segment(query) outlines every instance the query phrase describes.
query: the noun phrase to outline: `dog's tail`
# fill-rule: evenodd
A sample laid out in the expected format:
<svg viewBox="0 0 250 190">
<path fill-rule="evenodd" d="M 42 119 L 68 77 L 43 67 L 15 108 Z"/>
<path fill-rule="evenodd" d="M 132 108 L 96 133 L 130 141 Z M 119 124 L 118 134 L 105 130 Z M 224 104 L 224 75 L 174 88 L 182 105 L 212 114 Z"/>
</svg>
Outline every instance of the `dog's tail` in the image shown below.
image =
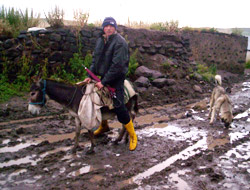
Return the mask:
<svg viewBox="0 0 250 190">
<path fill-rule="evenodd" d="M 222 80 L 220 75 L 215 75 L 215 83 L 220 86 L 222 85 Z"/>
</svg>

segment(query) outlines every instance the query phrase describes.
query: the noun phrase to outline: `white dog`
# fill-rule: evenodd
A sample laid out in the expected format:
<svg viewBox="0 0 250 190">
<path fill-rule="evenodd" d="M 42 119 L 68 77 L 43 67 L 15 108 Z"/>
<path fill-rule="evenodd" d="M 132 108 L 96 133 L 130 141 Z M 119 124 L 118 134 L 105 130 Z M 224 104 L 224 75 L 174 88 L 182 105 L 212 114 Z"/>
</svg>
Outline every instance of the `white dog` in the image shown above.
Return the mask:
<svg viewBox="0 0 250 190">
<path fill-rule="evenodd" d="M 213 124 L 215 116 L 216 112 L 217 113 L 217 117 L 219 117 L 219 113 L 220 113 L 220 117 L 223 122 L 224 122 L 226 128 L 227 127 L 231 124 L 231 123 L 233 119 L 232 108 L 232 104 L 229 98 L 226 94 L 225 89 L 221 86 L 222 84 L 221 76 L 220 75 L 216 75 L 215 77 L 215 81 L 217 84 L 217 85 L 213 90 L 210 100 L 210 107 L 209 114 L 209 118 L 211 117 L 209 124 Z"/>
</svg>

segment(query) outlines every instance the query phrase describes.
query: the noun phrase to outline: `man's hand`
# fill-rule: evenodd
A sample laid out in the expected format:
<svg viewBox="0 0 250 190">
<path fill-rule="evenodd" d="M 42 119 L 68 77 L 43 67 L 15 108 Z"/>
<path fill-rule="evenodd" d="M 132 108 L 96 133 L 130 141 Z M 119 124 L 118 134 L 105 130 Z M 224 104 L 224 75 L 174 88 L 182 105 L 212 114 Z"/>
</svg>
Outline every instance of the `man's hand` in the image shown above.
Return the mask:
<svg viewBox="0 0 250 190">
<path fill-rule="evenodd" d="M 78 85 L 80 85 L 84 83 L 87 84 L 85 83 L 90 83 L 92 79 L 91 78 L 87 78 L 83 81 L 75 83 Z"/>
<path fill-rule="evenodd" d="M 98 82 L 94 85 L 100 90 L 104 87 L 102 83 L 100 82 Z"/>
<path fill-rule="evenodd" d="M 88 77 L 89 78 L 87 78 L 82 82 L 90 83 L 92 79 Z"/>
</svg>

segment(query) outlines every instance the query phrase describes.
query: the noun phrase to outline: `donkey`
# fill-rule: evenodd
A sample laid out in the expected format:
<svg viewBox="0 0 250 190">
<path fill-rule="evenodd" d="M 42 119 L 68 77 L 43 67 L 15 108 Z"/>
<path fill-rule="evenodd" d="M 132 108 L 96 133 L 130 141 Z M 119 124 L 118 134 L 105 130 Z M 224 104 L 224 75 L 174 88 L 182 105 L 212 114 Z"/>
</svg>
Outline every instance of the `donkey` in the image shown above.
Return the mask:
<svg viewBox="0 0 250 190">
<path fill-rule="evenodd" d="M 75 143 L 72 151 L 74 154 L 79 146 L 79 139 L 81 127 L 81 122 L 78 115 L 78 110 L 81 99 L 85 92 L 85 85 L 73 85 L 55 81 L 50 79 L 42 80 L 32 83 L 30 90 L 30 95 L 29 100 L 28 111 L 32 114 L 39 114 L 41 109 L 46 103 L 46 95 L 51 99 L 57 102 L 68 109 L 70 114 L 75 118 L 76 129 L 75 134 Z M 133 120 L 138 112 L 138 99 L 137 94 L 130 98 L 126 106 L 130 114 Z M 114 111 L 110 110 L 106 107 L 101 107 L 102 119 L 103 121 L 113 119 L 115 115 Z M 88 154 L 94 153 L 95 144 L 93 131 L 89 130 L 88 131 L 89 138 L 91 142 L 91 146 L 87 153 Z M 115 141 L 116 145 L 120 140 L 121 141 L 123 136 L 125 132 L 125 127 L 123 126 L 122 130 L 119 135 Z"/>
</svg>

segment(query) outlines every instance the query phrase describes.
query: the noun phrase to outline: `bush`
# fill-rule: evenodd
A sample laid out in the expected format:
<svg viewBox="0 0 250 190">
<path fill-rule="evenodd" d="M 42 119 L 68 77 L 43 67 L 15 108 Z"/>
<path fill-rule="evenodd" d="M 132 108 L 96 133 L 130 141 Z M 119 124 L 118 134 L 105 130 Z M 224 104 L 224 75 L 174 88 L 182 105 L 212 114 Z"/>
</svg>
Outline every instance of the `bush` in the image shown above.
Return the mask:
<svg viewBox="0 0 250 190">
<path fill-rule="evenodd" d="M 165 23 L 161 22 L 151 24 L 150 29 L 162 31 L 171 32 L 178 32 L 179 30 L 178 25 L 178 21 L 172 21 L 168 22 L 166 21 Z"/>
<path fill-rule="evenodd" d="M 136 68 L 137 70 L 138 65 L 137 58 L 136 59 L 138 50 L 137 48 L 132 54 L 130 57 L 128 71 L 126 76 L 128 77 L 132 77 L 130 76 L 134 75 Z"/>
<path fill-rule="evenodd" d="M 74 19 L 76 23 L 77 26 L 82 27 L 86 26 L 88 22 L 89 14 L 90 13 L 83 13 L 83 11 L 81 10 L 77 11 L 74 11 Z"/>
<path fill-rule="evenodd" d="M 242 35 L 243 32 L 244 31 L 238 28 L 233 28 L 232 30 L 232 34 L 238 35 Z"/>
<path fill-rule="evenodd" d="M 64 14 L 65 14 L 63 10 L 59 10 L 61 9 L 57 6 L 55 6 L 55 9 L 48 13 L 48 17 L 45 13 L 46 20 L 51 27 L 54 28 L 59 28 L 63 26 L 64 26 Z"/>
<path fill-rule="evenodd" d="M 22 30 L 26 30 L 31 27 L 38 26 L 40 21 L 40 14 L 35 17 L 33 13 L 33 10 L 31 10 L 30 15 L 28 9 L 26 9 L 24 13 L 20 10 L 18 11 L 13 8 L 6 9 L 3 5 L 1 9 L 0 7 L 0 35 L 5 35 L 8 37 L 16 37 L 18 36 L 20 31 Z"/>
</svg>

